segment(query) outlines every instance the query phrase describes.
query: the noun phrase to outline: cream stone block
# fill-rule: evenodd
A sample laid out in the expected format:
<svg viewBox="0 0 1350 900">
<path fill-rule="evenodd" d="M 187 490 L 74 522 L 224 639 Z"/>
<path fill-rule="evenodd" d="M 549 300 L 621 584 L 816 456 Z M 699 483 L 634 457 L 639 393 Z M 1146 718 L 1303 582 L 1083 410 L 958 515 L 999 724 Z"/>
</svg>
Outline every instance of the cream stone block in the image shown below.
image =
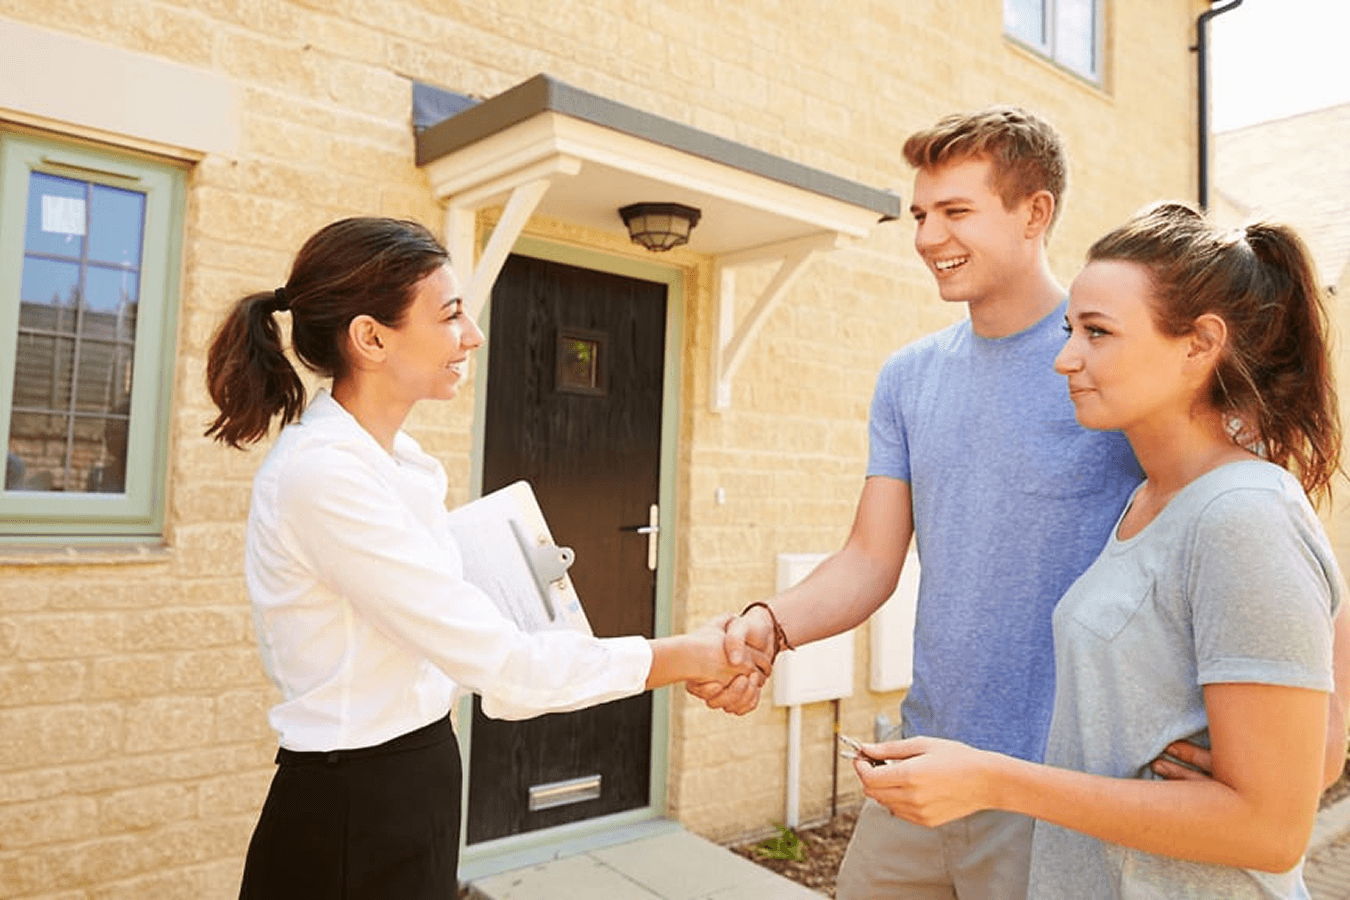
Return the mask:
<svg viewBox="0 0 1350 900">
<path fill-rule="evenodd" d="M 125 646 L 130 651 L 143 651 L 197 648 L 236 644 L 251 638 L 250 616 L 247 610 L 236 608 L 213 608 L 177 607 L 130 613 L 125 617 L 126 623 Z"/>
<path fill-rule="evenodd" d="M 196 481 L 176 487 L 173 499 L 173 508 L 176 519 L 185 524 L 226 523 L 239 529 L 247 516 L 252 487 L 250 483 L 239 481 Z"/>
<path fill-rule="evenodd" d="M 278 693 L 272 686 L 251 689 L 231 691 L 218 696 L 215 703 L 214 716 L 216 740 L 220 742 L 246 740 L 276 740 L 267 718 L 268 710 L 279 701 Z"/>
<path fill-rule="evenodd" d="M 253 646 L 240 646 L 190 652 L 175 655 L 170 664 L 171 682 L 175 691 L 196 692 L 244 687 L 258 687 L 266 684 L 266 675 L 260 661 L 257 649 Z"/>
<path fill-rule="evenodd" d="M 58 797 L 71 790 L 66 768 L 55 768 L 42 770 L 27 769 L 14 772 L 0 773 L 0 805 L 35 801 Z"/>
<path fill-rule="evenodd" d="M 50 890 L 52 883 L 52 876 L 46 854 L 11 852 L 0 852 L 0 897 L 15 898 L 30 896 L 44 890 Z"/>
<path fill-rule="evenodd" d="M 205 818 L 211 818 L 235 814 L 256 815 L 265 798 L 275 770 L 269 769 L 238 773 L 204 780 L 197 785 L 198 802 L 200 815 Z"/>
<path fill-rule="evenodd" d="M 83 661 L 67 660 L 47 662 L 20 662 L 0 664 L 0 707 L 33 706 L 72 701 L 84 695 L 86 666 Z"/>
<path fill-rule="evenodd" d="M 27 576 L 17 571 L 0 567 L 0 578 L 5 586 L 5 590 L 0 592 L 0 616 L 12 613 L 40 610 L 47 605 L 51 584 L 49 578 Z"/>
<path fill-rule="evenodd" d="M 119 614 L 84 612 L 80 613 L 39 613 L 16 615 L 9 620 L 18 633 L 13 657 L 20 659 L 51 659 L 84 657 L 121 649 L 125 631 L 123 617 Z"/>
<path fill-rule="evenodd" d="M 143 829 L 193 817 L 196 811 L 196 789 L 179 784 L 153 784 L 115 792 L 98 799 L 97 814 L 98 831 L 104 835 Z"/>
<path fill-rule="evenodd" d="M 96 657 L 88 661 L 89 677 L 88 694 L 95 699 L 119 699 L 142 698 L 160 695 L 170 690 L 172 683 L 170 675 L 170 660 L 160 654 L 138 653 Z"/>
<path fill-rule="evenodd" d="M 33 769 L 100 758 L 120 746 L 124 711 L 116 704 L 79 703 L 0 710 L 0 772 L 24 768 Z"/>
<path fill-rule="evenodd" d="M 236 576 L 242 571 L 244 548 L 243 530 L 232 524 L 207 523 L 184 525 L 175 529 L 176 549 L 175 561 L 178 574 L 184 578 Z M 190 644 L 178 644 L 175 646 L 193 646 Z"/>
<path fill-rule="evenodd" d="M 199 867 L 169 869 L 104 884 L 90 895 L 91 900 L 159 900 L 178 900 L 182 898 L 203 898 L 206 889 L 205 874 Z"/>
<path fill-rule="evenodd" d="M 82 572 L 80 576 L 63 578 L 53 584 L 50 594 L 49 606 L 54 611 L 84 614 L 93 611 L 107 611 L 144 608 L 163 605 L 171 601 L 179 592 L 178 586 L 165 578 L 169 567 L 159 563 L 135 567 L 134 573 L 118 573 L 101 577 L 92 569 Z M 103 650 L 108 651 L 116 649 L 107 645 Z"/>
<path fill-rule="evenodd" d="M 93 799 L 76 797 L 63 797 L 39 802 L 0 805 L 0 853 L 29 846 L 86 839 L 97 834 L 96 819 L 97 805 Z"/>
<path fill-rule="evenodd" d="M 115 835 L 95 838 L 81 842 L 44 847 L 40 852 L 48 874 L 42 886 L 48 890 L 81 887 L 124 879 L 143 873 L 147 868 L 147 851 L 152 835 Z"/>
<path fill-rule="evenodd" d="M 123 746 L 126 753 L 143 753 L 209 745 L 213 740 L 213 704 L 210 699 L 199 697 L 157 697 L 127 703 L 124 707 L 126 737 Z"/>
</svg>

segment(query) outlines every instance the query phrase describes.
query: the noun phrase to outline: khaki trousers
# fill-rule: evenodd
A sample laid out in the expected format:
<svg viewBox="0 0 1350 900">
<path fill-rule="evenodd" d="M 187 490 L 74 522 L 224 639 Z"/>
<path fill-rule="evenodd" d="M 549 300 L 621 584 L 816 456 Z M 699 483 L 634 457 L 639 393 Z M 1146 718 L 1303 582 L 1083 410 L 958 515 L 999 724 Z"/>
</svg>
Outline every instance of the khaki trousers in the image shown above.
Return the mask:
<svg viewBox="0 0 1350 900">
<path fill-rule="evenodd" d="M 861 811 L 837 879 L 837 900 L 1026 900 L 1034 820 L 1016 813 L 986 810 L 935 828 L 916 825 L 891 815 L 885 807 L 868 798 Z"/>
</svg>

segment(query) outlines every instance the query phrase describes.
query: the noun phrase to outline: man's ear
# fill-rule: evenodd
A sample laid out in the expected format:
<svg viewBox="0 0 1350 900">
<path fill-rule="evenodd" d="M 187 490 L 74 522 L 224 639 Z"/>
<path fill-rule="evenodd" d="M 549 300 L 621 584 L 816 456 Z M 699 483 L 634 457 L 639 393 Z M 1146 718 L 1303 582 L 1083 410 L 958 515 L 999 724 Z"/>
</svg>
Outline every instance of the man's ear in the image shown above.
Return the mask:
<svg viewBox="0 0 1350 900">
<path fill-rule="evenodd" d="M 1023 201 L 1027 212 L 1025 238 L 1030 239 L 1044 239 L 1049 230 L 1055 212 L 1055 200 L 1053 194 L 1047 190 L 1040 190 L 1035 192 Z"/>
<path fill-rule="evenodd" d="M 347 328 L 347 335 L 353 363 L 357 365 L 382 363 L 388 355 L 381 334 L 382 327 L 373 317 L 363 314 L 352 319 Z"/>
<path fill-rule="evenodd" d="M 1209 365 L 1216 365 L 1226 343 L 1227 333 L 1227 324 L 1223 318 L 1213 313 L 1206 313 L 1197 318 L 1189 335 L 1188 358 Z"/>
</svg>

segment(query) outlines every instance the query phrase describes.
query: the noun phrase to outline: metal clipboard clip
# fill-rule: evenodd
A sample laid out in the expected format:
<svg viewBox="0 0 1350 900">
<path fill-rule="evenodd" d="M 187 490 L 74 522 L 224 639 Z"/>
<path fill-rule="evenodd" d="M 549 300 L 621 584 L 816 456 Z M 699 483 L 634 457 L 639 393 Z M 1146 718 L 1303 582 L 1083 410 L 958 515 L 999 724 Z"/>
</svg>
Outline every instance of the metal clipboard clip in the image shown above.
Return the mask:
<svg viewBox="0 0 1350 900">
<path fill-rule="evenodd" d="M 571 548 L 557 546 L 543 534 L 530 535 L 519 521 L 512 519 L 510 525 L 529 567 L 542 599 L 550 621 L 556 621 L 557 615 L 550 588 L 555 586 L 561 589 L 565 584 L 566 573 L 575 560 L 575 553 Z"/>
</svg>

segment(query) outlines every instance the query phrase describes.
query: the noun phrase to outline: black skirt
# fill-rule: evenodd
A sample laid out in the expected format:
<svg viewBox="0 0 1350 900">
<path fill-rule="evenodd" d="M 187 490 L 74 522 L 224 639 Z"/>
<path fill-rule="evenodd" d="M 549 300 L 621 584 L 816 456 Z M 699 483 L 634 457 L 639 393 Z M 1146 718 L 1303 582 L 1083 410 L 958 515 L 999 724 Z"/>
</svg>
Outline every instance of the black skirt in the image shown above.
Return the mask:
<svg viewBox="0 0 1350 900">
<path fill-rule="evenodd" d="M 397 898 L 404 900 L 452 900 L 456 899 L 461 797 L 461 762 L 457 743 L 448 717 L 374 747 L 326 752 L 277 751 L 278 767 L 248 849 L 240 892 L 240 900 L 353 900 Z"/>
</svg>

